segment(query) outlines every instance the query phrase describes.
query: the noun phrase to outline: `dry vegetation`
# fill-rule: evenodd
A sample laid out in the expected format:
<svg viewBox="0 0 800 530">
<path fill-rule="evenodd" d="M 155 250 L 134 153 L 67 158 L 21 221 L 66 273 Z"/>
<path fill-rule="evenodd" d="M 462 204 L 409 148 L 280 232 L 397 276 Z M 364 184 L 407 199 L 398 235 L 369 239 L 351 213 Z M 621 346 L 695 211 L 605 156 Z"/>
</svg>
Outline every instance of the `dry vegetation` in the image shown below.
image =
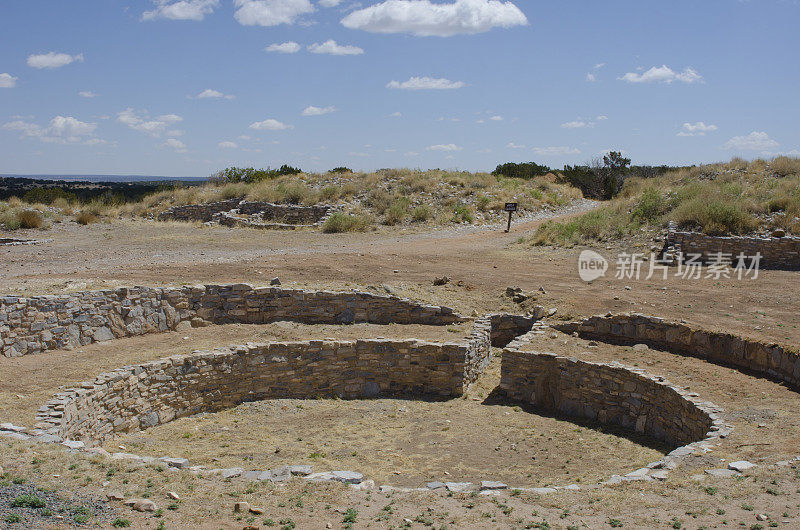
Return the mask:
<svg viewBox="0 0 800 530">
<path fill-rule="evenodd" d="M 655 179 L 628 179 L 619 196 L 601 208 L 566 222 L 544 224 L 528 242 L 539 245 L 544 244 L 568 245 L 625 238 L 641 234 L 650 235 L 651 230 L 663 228 L 670 221 L 675 221 L 683 229 L 697 230 L 714 235 L 765 233 L 778 229 L 800 235 L 800 158 L 778 157 L 769 161 L 759 159 L 751 162 L 736 158 L 727 163 L 711 164 L 674 171 Z"/>
<path fill-rule="evenodd" d="M 500 219 L 505 202 L 518 202 L 522 213 L 538 210 L 547 206 L 561 206 L 581 197 L 581 193 L 569 185 L 557 183 L 554 174 L 531 179 L 509 178 L 482 173 L 433 170 L 387 169 L 371 173 L 336 173 L 287 175 L 251 183 L 211 183 L 201 186 L 189 186 L 157 192 L 137 202 L 113 205 L 97 201 L 81 205 L 72 204 L 63 199 L 57 199 L 51 206 L 25 205 L 57 219 L 72 216 L 74 210 L 80 210 L 74 221 L 86 224 L 102 219 L 125 217 L 151 218 L 172 206 L 205 203 L 240 197 L 248 200 L 309 206 L 321 204 L 344 205 L 344 214 L 333 218 L 323 230 L 327 232 L 360 231 L 379 224 L 388 226 L 433 224 L 442 226 L 457 223 L 484 223 Z M 0 205 L 0 223 L 10 230 L 21 227 L 15 220 L 22 205 L 19 200 L 13 199 Z"/>
</svg>

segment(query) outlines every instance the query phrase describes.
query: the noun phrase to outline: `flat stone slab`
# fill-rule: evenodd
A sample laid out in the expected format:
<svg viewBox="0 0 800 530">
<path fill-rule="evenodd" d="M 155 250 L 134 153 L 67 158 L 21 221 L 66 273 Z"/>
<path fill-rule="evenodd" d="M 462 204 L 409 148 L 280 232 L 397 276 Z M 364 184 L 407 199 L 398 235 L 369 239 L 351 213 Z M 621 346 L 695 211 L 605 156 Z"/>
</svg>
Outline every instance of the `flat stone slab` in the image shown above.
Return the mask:
<svg viewBox="0 0 800 530">
<path fill-rule="evenodd" d="M 358 472 L 348 471 L 333 471 L 333 480 L 349 484 L 360 484 L 363 480 L 363 474 Z"/>
<path fill-rule="evenodd" d="M 708 475 L 721 478 L 731 478 L 740 475 L 740 473 L 734 470 L 728 469 L 710 469 L 704 471 Z"/>
<path fill-rule="evenodd" d="M 290 471 L 292 475 L 299 476 L 306 476 L 312 474 L 312 466 L 308 465 L 293 465 L 289 467 Z"/>
<path fill-rule="evenodd" d="M 470 482 L 448 482 L 444 484 L 448 491 L 455 492 L 470 492 L 475 490 L 475 485 Z"/>
<path fill-rule="evenodd" d="M 179 469 L 183 469 L 188 468 L 190 464 L 188 459 L 182 458 L 162 457 L 158 460 L 165 463 L 170 467 L 178 468 Z"/>
<path fill-rule="evenodd" d="M 242 476 L 245 472 L 243 468 L 234 467 L 236 468 L 228 468 L 220 470 L 220 474 L 223 479 L 234 478 Z"/>
<path fill-rule="evenodd" d="M 740 473 L 758 466 L 750 462 L 746 461 L 738 461 L 736 462 L 732 462 L 728 464 L 728 469 L 740 472 Z"/>
<path fill-rule="evenodd" d="M 441 482 L 435 481 L 433 482 L 429 482 L 426 484 L 426 488 L 431 490 L 442 489 L 440 488 L 445 488 L 445 484 Z"/>
<path fill-rule="evenodd" d="M 85 447 L 85 443 L 81 441 L 68 440 L 62 441 L 61 444 L 71 449 L 77 450 L 82 449 Z"/>
<path fill-rule="evenodd" d="M 480 487 L 481 490 L 500 490 L 507 489 L 508 485 L 504 483 L 496 481 L 482 481 Z"/>
</svg>

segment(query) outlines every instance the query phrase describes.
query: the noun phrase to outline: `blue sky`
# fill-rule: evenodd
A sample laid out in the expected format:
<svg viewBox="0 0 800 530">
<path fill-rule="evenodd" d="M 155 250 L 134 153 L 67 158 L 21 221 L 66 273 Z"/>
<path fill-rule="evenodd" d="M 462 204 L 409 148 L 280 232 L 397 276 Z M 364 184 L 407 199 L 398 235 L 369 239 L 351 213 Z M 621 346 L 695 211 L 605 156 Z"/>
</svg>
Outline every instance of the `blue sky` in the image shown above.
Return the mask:
<svg viewBox="0 0 800 530">
<path fill-rule="evenodd" d="M 386 167 L 490 169 L 502 162 L 531 160 L 556 167 L 586 161 L 609 149 L 623 150 L 637 163 L 680 164 L 800 152 L 800 61 L 799 3 L 794 0 L 613 1 L 447 0 L 127 0 L 28 0 L 0 5 L 0 173 L 204 175 L 230 165 L 265 167 L 288 163 L 314 172 L 342 165 L 364 170 Z"/>
</svg>

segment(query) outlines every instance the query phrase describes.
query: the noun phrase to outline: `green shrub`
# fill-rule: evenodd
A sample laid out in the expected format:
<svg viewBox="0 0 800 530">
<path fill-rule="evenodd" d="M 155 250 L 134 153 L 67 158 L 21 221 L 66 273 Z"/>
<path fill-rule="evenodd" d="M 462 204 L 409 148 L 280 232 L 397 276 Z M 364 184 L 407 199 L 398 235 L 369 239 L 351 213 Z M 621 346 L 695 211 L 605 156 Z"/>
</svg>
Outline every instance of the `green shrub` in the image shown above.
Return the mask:
<svg viewBox="0 0 800 530">
<path fill-rule="evenodd" d="M 415 222 L 424 222 L 428 220 L 433 216 L 433 212 L 431 207 L 427 204 L 423 204 L 416 207 L 412 212 L 412 220 Z"/>
<path fill-rule="evenodd" d="M 6 515 L 4 519 L 7 523 L 11 524 L 18 523 L 22 521 L 22 517 L 19 514 L 13 513 Z"/>
<path fill-rule="evenodd" d="M 62 199 L 68 202 L 74 202 L 78 200 L 78 198 L 76 194 L 68 192 L 61 188 L 52 187 L 48 188 L 38 187 L 27 191 L 22 197 L 22 200 L 30 204 L 44 204 L 51 205 L 58 199 Z"/>
<path fill-rule="evenodd" d="M 401 197 L 394 202 L 386 211 L 384 219 L 384 224 L 388 226 L 392 226 L 403 222 L 408 216 L 408 209 L 410 205 L 410 199 L 403 197 Z"/>
<path fill-rule="evenodd" d="M 12 502 L 11 506 L 14 507 L 41 508 L 45 507 L 46 505 L 45 501 L 36 495 L 27 494 L 17 496 Z"/>
<path fill-rule="evenodd" d="M 550 173 L 551 171 L 549 167 L 537 164 L 533 162 L 521 163 L 508 163 L 498 165 L 492 174 L 496 176 L 501 176 L 512 178 L 530 179 Z"/>
<path fill-rule="evenodd" d="M 650 222 L 658 220 L 668 209 L 667 201 L 664 196 L 657 190 L 653 188 L 647 188 L 641 195 L 638 200 L 636 205 L 631 213 L 632 217 L 643 222 Z"/>
<path fill-rule="evenodd" d="M 322 227 L 323 233 L 337 233 L 363 231 L 367 229 L 370 224 L 368 220 L 362 216 L 350 215 L 339 212 L 335 212 L 325 222 Z"/>
<path fill-rule="evenodd" d="M 453 222 L 460 223 L 473 223 L 473 218 L 471 210 L 466 205 L 462 204 L 458 204 L 454 209 L 453 214 Z"/>
<path fill-rule="evenodd" d="M 337 167 L 330 170 L 329 169 L 329 173 L 353 173 L 353 172 L 350 168 L 344 167 Z"/>
<path fill-rule="evenodd" d="M 482 194 L 478 196 L 476 204 L 478 210 L 482 212 L 486 212 L 492 200 L 487 196 Z"/>
</svg>

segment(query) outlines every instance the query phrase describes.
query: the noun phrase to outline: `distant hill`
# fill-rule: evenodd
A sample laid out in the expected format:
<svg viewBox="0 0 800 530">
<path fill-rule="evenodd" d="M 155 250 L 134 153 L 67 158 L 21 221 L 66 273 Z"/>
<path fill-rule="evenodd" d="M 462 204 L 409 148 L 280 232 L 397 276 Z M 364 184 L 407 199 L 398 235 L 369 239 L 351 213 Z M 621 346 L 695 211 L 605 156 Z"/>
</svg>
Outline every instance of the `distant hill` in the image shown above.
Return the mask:
<svg viewBox="0 0 800 530">
<path fill-rule="evenodd" d="M 38 175 L 8 174 L 0 173 L 0 178 L 10 178 L 53 181 L 84 182 L 100 183 L 103 182 L 152 182 L 175 181 L 205 181 L 208 177 L 175 177 L 159 176 L 137 175 L 83 175 L 79 174 L 73 175 L 50 175 L 46 174 Z"/>
</svg>

